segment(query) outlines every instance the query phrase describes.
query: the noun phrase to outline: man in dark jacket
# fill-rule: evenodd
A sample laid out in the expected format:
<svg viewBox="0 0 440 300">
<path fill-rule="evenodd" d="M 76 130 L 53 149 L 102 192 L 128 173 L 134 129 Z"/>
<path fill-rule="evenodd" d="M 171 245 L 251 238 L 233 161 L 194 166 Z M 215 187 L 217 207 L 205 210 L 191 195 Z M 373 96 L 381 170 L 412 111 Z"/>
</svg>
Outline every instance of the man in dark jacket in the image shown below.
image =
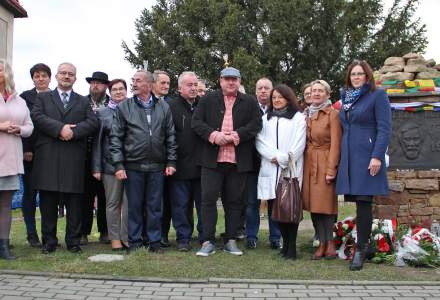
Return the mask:
<svg viewBox="0 0 440 300">
<path fill-rule="evenodd" d="M 246 193 L 247 202 L 246 217 L 246 229 L 247 249 L 255 249 L 257 246 L 258 235 L 260 223 L 260 201 L 257 197 L 257 192 L 258 176 L 261 160 L 255 147 L 254 149 L 255 157 L 254 170 L 248 174 Z M 255 93 L 261 116 L 266 113 L 270 100 L 270 94 L 273 87 L 272 83 L 268 78 L 262 77 L 256 83 Z M 272 221 L 271 214 L 273 201 L 267 201 L 268 205 L 269 238 L 271 248 L 275 250 L 280 248 L 280 239 L 281 235 L 278 224 L 277 222 Z"/>
<path fill-rule="evenodd" d="M 200 142 L 199 138 L 191 128 L 192 115 L 198 103 L 197 88 L 198 80 L 195 72 L 183 72 L 178 79 L 178 87 L 179 97 L 168 102 L 172 113 L 176 134 L 176 138 L 178 147 L 177 158 L 177 170 L 175 174 L 169 178 L 167 184 L 171 210 L 172 222 L 176 232 L 177 245 L 178 251 L 189 251 L 191 248 L 190 241 L 193 230 L 193 208 L 195 202 L 198 216 L 198 223 L 197 227 L 200 235 L 202 234 L 202 227 L 200 209 L 201 196 L 200 181 L 200 166 L 198 166 L 198 156 L 199 158 L 198 146 Z"/>
<path fill-rule="evenodd" d="M 151 92 L 152 74 L 147 71 L 137 71 L 132 78 L 132 89 L 134 96 L 121 103 L 117 108 L 111 130 L 109 150 L 112 161 L 116 169 L 115 176 L 121 180 L 126 179 L 126 190 L 128 201 L 128 235 L 130 250 L 136 250 L 142 246 L 143 208 L 145 206 L 147 217 L 147 230 L 150 252 L 160 252 L 162 206 L 161 205 L 164 181 L 164 170 L 166 176 L 172 176 L 176 170 L 177 148 L 175 137 L 175 131 L 170 108 L 165 101 L 159 101 Z"/>
<path fill-rule="evenodd" d="M 247 173 L 253 169 L 253 150 L 255 137 L 262 127 L 261 118 L 257 104 L 253 97 L 239 92 L 241 74 L 236 68 L 228 67 L 221 71 L 220 82 L 221 90 L 210 93 L 201 99 L 193 116 L 192 127 L 203 141 L 199 151 L 201 168 L 202 210 L 202 218 L 204 237 L 204 242 L 201 249 L 196 254 L 200 256 L 208 256 L 215 253 L 215 232 L 217 217 L 217 210 L 216 203 L 221 192 L 225 216 L 225 231 L 224 240 L 225 244 L 224 251 L 236 255 L 243 255 L 242 251 L 238 248 L 235 239 L 245 201 L 243 195 L 246 185 Z"/>
<path fill-rule="evenodd" d="M 160 100 L 164 100 L 168 103 L 172 99 L 169 95 L 170 82 L 170 78 L 168 73 L 162 70 L 155 70 L 152 74 L 153 81 L 152 84 L 152 94 Z M 165 181 L 165 188 L 162 200 L 162 210 L 161 229 L 162 235 L 161 246 L 166 248 L 170 246 L 168 237 L 171 224 L 171 206 L 167 187 L 167 181 Z M 146 229 L 146 226 L 144 226 L 143 237 L 145 246 L 148 245 L 148 241 Z M 146 224 L 146 216 L 144 216 L 144 224 Z"/>
<path fill-rule="evenodd" d="M 37 139 L 35 143 L 35 153 L 33 175 L 34 188 L 40 192 L 40 207 L 42 222 L 43 253 L 55 252 L 58 241 L 56 234 L 57 230 L 57 207 L 61 196 L 67 209 L 65 242 L 68 250 L 74 253 L 81 252 L 80 244 L 81 228 L 81 207 L 80 203 L 83 199 L 84 183 L 84 164 L 86 153 L 86 138 L 98 129 L 98 121 L 89 104 L 88 99 L 74 92 L 72 88 L 76 80 L 76 67 L 70 63 L 61 63 L 55 77 L 58 83 L 56 90 L 38 94 L 31 114 L 34 125 L 38 132 Z"/>
<path fill-rule="evenodd" d="M 36 129 L 29 138 L 22 138 L 23 144 L 24 171 L 23 179 L 24 191 L 23 189 L 22 210 L 27 232 L 27 242 L 33 247 L 40 247 L 41 245 L 36 228 L 35 214 L 36 210 L 36 190 L 33 190 L 31 176 L 33 164 L 34 144 L 37 136 Z M 20 96 L 25 100 L 30 112 L 32 110 L 38 93 L 49 91 L 49 86 L 51 79 L 51 69 L 45 64 L 39 63 L 30 68 L 30 74 L 35 86 L 33 89 L 24 91 Z"/>
<path fill-rule="evenodd" d="M 94 136 L 89 136 L 87 143 L 87 153 L 85 163 L 85 182 L 84 201 L 82 201 L 82 216 L 81 245 L 85 245 L 88 244 L 88 236 L 91 232 L 93 223 L 93 214 L 95 198 L 97 198 L 97 207 L 96 211 L 98 232 L 100 233 L 99 241 L 102 243 L 109 243 L 106 216 L 106 201 L 104 188 L 102 182 L 93 177 L 91 168 L 92 162 L 92 148 Z M 109 100 L 109 96 L 106 93 L 109 81 L 108 76 L 105 72 L 97 71 L 92 73 L 92 77 L 87 77 L 86 80 L 90 85 L 88 98 L 93 111 L 96 113 L 97 110 L 106 106 Z"/>
</svg>

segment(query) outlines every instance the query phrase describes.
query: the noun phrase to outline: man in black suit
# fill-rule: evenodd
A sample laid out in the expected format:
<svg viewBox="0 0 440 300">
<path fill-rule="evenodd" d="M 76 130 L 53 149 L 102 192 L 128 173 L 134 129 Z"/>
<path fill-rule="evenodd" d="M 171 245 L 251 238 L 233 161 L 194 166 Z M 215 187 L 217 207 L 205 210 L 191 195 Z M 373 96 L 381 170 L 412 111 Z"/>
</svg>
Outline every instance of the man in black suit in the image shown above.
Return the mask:
<svg viewBox="0 0 440 300">
<path fill-rule="evenodd" d="M 34 145 L 36 138 L 36 131 L 34 131 L 30 137 L 22 139 L 23 145 L 24 172 L 23 179 L 23 183 L 24 187 L 23 191 L 22 210 L 27 232 L 27 240 L 31 247 L 40 247 L 41 245 L 36 228 L 35 214 L 36 210 L 36 191 L 33 189 L 32 184 L 31 176 L 33 164 Z M 25 100 L 30 112 L 31 112 L 38 93 L 49 91 L 49 86 L 51 79 L 51 69 L 45 64 L 39 63 L 30 68 L 30 74 L 35 86 L 33 89 L 24 91 L 20 96 Z"/>
<path fill-rule="evenodd" d="M 84 164 L 86 152 L 86 139 L 98 129 L 98 121 L 90 106 L 88 99 L 74 92 L 72 88 L 76 80 L 76 67 L 70 63 L 61 63 L 55 77 L 58 84 L 55 90 L 38 94 L 31 114 L 34 125 L 39 131 L 35 145 L 35 151 L 33 175 L 34 188 L 40 192 L 40 206 L 42 227 L 43 253 L 47 254 L 55 251 L 58 241 L 56 234 L 57 230 L 57 207 L 61 196 L 67 209 L 65 242 L 68 250 L 74 253 L 81 252 L 80 244 L 81 230 L 81 202 L 83 198 L 84 182 Z"/>
<path fill-rule="evenodd" d="M 224 251 L 234 255 L 243 255 L 242 251 L 238 248 L 235 240 L 245 202 L 243 195 L 246 185 L 247 175 L 253 168 L 253 150 L 255 137 L 260 130 L 262 125 L 261 116 L 256 102 L 253 97 L 239 92 L 241 74 L 236 68 L 228 67 L 221 71 L 220 80 L 220 90 L 208 94 L 201 99 L 193 115 L 192 122 L 192 127 L 196 133 L 202 140 L 200 148 L 201 178 L 201 187 L 202 193 L 201 210 L 204 240 L 202 247 L 197 253 L 198 256 L 208 256 L 215 253 L 215 233 L 217 218 L 217 210 L 216 203 L 221 192 L 225 216 Z"/>
<path fill-rule="evenodd" d="M 85 164 L 85 173 L 84 177 L 85 181 L 84 198 L 82 202 L 82 216 L 81 245 L 88 245 L 88 236 L 91 232 L 93 223 L 93 214 L 95 198 L 97 198 L 97 207 L 96 211 L 98 232 L 100 233 L 99 242 L 107 244 L 109 243 L 106 217 L 106 201 L 104 188 L 102 182 L 93 177 L 91 168 L 92 162 L 92 148 L 94 136 L 89 136 L 87 140 L 87 152 Z M 105 72 L 97 71 L 92 73 L 92 77 L 87 77 L 86 80 L 90 85 L 88 98 L 93 111 L 96 113 L 97 110 L 106 106 L 109 101 L 109 97 L 106 93 L 109 81 L 108 76 Z"/>
</svg>

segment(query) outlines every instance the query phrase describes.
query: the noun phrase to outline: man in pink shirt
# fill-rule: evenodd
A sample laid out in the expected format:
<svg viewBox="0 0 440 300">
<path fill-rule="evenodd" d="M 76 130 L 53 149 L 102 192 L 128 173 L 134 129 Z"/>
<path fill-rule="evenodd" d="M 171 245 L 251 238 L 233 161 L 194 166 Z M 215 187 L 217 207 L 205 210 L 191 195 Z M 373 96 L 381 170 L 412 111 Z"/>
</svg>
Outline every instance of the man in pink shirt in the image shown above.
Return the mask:
<svg viewBox="0 0 440 300">
<path fill-rule="evenodd" d="M 224 251 L 236 255 L 244 254 L 237 246 L 235 238 L 240 222 L 241 212 L 245 204 L 243 195 L 246 183 L 247 175 L 253 168 L 253 150 L 255 136 L 261 130 L 261 118 L 257 103 L 253 97 L 239 92 L 241 77 L 239 70 L 228 66 L 220 73 L 220 83 L 221 89 L 207 94 L 202 98 L 193 115 L 192 128 L 202 140 L 200 151 L 202 206 L 201 213 L 204 226 L 203 243 L 201 249 L 197 252 L 197 256 L 208 256 L 215 253 L 215 231 L 217 219 L 217 210 L 216 203 L 221 193 L 225 216 Z"/>
</svg>

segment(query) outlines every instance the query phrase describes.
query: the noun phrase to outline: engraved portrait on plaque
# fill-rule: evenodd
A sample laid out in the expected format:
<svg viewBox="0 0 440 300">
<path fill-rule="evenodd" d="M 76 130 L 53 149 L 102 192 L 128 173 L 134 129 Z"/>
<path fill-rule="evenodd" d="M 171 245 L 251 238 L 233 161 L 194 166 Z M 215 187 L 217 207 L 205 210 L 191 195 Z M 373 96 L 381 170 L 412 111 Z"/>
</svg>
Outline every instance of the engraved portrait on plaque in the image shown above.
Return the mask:
<svg viewBox="0 0 440 300">
<path fill-rule="evenodd" d="M 392 112 L 393 126 L 392 136 L 389 148 L 390 162 L 389 169 L 436 169 L 440 168 L 440 112 L 430 111 L 411 112 L 395 110 Z"/>
</svg>

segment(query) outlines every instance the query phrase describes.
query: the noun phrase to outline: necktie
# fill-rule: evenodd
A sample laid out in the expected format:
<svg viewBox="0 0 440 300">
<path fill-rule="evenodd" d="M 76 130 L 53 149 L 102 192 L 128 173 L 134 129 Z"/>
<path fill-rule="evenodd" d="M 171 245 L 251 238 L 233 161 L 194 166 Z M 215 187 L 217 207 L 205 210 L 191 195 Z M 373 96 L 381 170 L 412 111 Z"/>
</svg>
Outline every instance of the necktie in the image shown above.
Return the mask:
<svg viewBox="0 0 440 300">
<path fill-rule="evenodd" d="M 66 108 L 68 104 L 69 100 L 68 99 L 68 94 L 65 92 L 64 91 L 61 95 L 62 97 L 61 101 L 62 100 L 64 108 Z"/>
</svg>

